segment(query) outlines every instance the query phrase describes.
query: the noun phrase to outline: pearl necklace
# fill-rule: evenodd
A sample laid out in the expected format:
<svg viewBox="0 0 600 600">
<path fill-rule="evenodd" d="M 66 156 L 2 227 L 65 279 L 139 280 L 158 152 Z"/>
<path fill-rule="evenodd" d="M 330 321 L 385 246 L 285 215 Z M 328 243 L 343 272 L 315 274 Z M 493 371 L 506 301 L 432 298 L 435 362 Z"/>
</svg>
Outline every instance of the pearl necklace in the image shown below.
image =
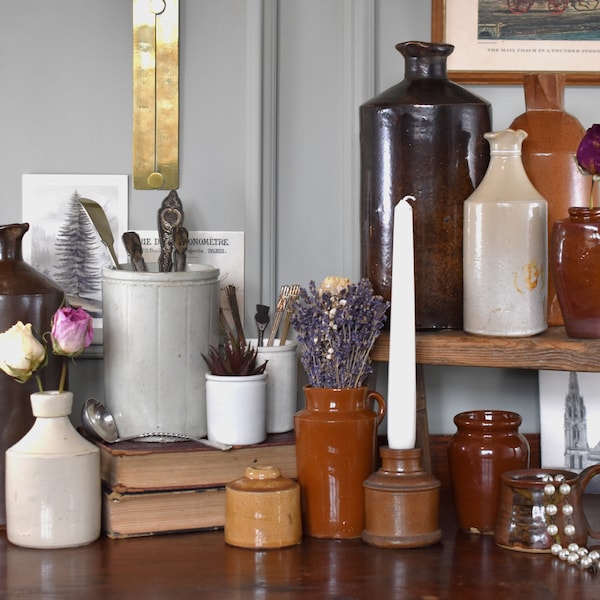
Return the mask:
<svg viewBox="0 0 600 600">
<path fill-rule="evenodd" d="M 544 494 L 548 499 L 553 498 L 545 507 L 545 514 L 550 517 L 550 522 L 547 526 L 547 532 L 554 540 L 558 540 L 559 528 L 551 519 L 558 514 L 559 509 L 557 505 L 560 500 L 565 499 L 561 511 L 568 521 L 563 529 L 564 537 L 572 539 L 576 535 L 576 528 L 570 520 L 574 511 L 573 505 L 569 501 L 571 486 L 566 482 L 563 474 L 554 475 L 546 474 L 543 479 L 545 483 Z M 551 546 L 551 553 L 571 565 L 578 566 L 582 569 L 597 572 L 600 568 L 600 553 L 596 550 L 590 551 L 574 542 L 570 542 L 566 547 L 557 541 Z M 558 495 L 557 492 L 556 485 L 558 485 Z"/>
</svg>

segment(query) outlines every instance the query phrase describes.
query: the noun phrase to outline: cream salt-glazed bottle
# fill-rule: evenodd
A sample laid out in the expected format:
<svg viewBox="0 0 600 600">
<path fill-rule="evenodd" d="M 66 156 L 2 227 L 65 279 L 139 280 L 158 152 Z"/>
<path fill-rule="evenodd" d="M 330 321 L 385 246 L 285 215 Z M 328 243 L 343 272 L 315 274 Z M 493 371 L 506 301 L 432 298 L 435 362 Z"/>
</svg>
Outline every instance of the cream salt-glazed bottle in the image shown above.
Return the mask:
<svg viewBox="0 0 600 600">
<path fill-rule="evenodd" d="M 69 391 L 46 391 L 31 394 L 31 402 L 35 423 L 28 433 L 18 442 L 6 451 L 6 496 L 7 536 L 9 541 L 19 546 L 34 548 L 61 548 L 79 546 L 93 542 L 99 537 L 101 528 L 101 481 L 99 448 L 79 435 L 69 420 L 74 395 Z"/>
<path fill-rule="evenodd" d="M 464 330 L 469 333 L 495 336 L 518 337 L 538 334 L 547 328 L 546 306 L 547 296 L 547 202 L 530 182 L 522 164 L 521 146 L 528 133 L 522 130 L 508 129 L 485 134 L 491 149 L 490 163 L 483 180 L 464 204 L 464 233 L 463 256 L 464 290 Z"/>
</svg>

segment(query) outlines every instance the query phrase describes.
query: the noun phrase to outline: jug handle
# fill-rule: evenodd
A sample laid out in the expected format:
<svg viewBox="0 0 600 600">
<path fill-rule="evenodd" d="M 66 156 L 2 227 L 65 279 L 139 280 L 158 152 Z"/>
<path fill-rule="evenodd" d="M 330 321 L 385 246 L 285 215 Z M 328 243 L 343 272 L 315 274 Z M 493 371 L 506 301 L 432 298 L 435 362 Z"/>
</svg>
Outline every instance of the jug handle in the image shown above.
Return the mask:
<svg viewBox="0 0 600 600">
<path fill-rule="evenodd" d="M 600 474 L 600 464 L 596 464 L 588 467 L 582 471 L 579 476 L 579 480 L 582 492 L 582 495 L 585 491 L 585 489 L 593 477 Z M 591 530 L 588 525 L 589 536 L 596 539 L 600 539 L 600 531 Z"/>
<path fill-rule="evenodd" d="M 375 400 L 378 406 L 378 410 L 374 411 L 377 415 L 377 426 L 381 423 L 385 415 L 386 409 L 385 400 L 381 394 L 373 390 L 368 390 L 367 400 Z"/>
</svg>

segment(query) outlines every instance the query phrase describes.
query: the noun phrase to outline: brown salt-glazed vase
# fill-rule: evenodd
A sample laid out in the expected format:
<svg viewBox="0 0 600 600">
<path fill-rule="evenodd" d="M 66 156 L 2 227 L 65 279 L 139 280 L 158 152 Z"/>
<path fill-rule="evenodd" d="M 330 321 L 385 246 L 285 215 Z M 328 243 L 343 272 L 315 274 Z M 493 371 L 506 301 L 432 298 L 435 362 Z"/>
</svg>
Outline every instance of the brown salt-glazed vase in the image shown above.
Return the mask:
<svg viewBox="0 0 600 600">
<path fill-rule="evenodd" d="M 528 135 L 522 145 L 522 162 L 530 181 L 548 203 L 548 230 L 549 246 L 554 222 L 567 216 L 569 207 L 588 205 L 590 196 L 591 178 L 583 176 L 579 170 L 575 158 L 576 152 L 580 142 L 585 133 L 585 128 L 575 117 L 564 111 L 565 73 L 526 73 L 523 77 L 526 111 L 513 120 L 510 129 L 523 129 Z M 549 271 L 547 279 L 548 283 L 547 320 L 549 326 L 563 326 L 563 318 L 555 288 L 553 274 Z"/>
<path fill-rule="evenodd" d="M 524 552 L 549 552 L 556 541 L 564 547 L 573 542 L 583 546 L 587 544 L 588 536 L 600 539 L 600 532 L 591 528 L 587 520 L 582 503 L 582 497 L 589 482 L 600 473 L 600 465 L 596 464 L 584 469 L 580 474 L 560 469 L 527 469 L 508 471 L 501 476 L 501 492 L 499 509 L 494 536 L 495 542 L 501 547 Z M 563 475 L 563 483 L 569 484 L 570 490 L 568 494 L 560 494 L 560 483 L 552 482 L 555 490 L 553 494 L 547 494 L 543 491 L 547 483 L 544 479 L 549 475 L 553 480 L 556 475 Z M 558 525 L 558 534 L 554 537 L 548 533 L 548 525 L 552 523 Z M 557 514 L 552 516 L 546 512 L 546 508 L 551 503 L 558 508 Z M 572 536 L 565 535 L 564 528 L 568 523 L 576 527 Z M 563 508 L 566 504 L 573 508 L 572 513 L 564 515 Z"/>
<path fill-rule="evenodd" d="M 526 439 L 518 430 L 522 420 L 520 415 L 513 412 L 497 410 L 479 410 L 460 413 L 453 418 L 458 430 L 450 439 L 448 447 L 449 472 L 459 526 L 463 531 L 479 534 L 493 534 L 499 507 L 501 482 L 501 476 L 505 471 L 529 468 L 529 445 Z"/>
<path fill-rule="evenodd" d="M 365 525 L 365 509 L 363 483 L 376 468 L 377 428 L 385 413 L 385 403 L 382 395 L 365 387 L 338 389 L 305 387 L 305 408 L 294 415 L 294 426 L 296 438 L 297 477 L 301 487 L 304 532 L 312 537 L 338 539 L 360 537 Z"/>
<path fill-rule="evenodd" d="M 559 220 L 554 223 L 549 253 L 549 262 L 553 273 L 557 295 L 564 319 L 565 331 L 570 338 L 600 338 L 600 208 L 569 207 L 569 218 Z"/>
<path fill-rule="evenodd" d="M 0 225 L 0 332 L 4 332 L 18 322 L 31 323 L 34 330 L 40 335 L 50 330 L 52 317 L 64 300 L 64 292 L 51 280 L 37 271 L 23 260 L 22 240 L 29 227 L 27 223 L 17 224 Z M 0 370 L 0 527 L 4 528 L 6 523 L 5 508 L 5 451 L 23 437 L 33 425 L 34 419 L 31 408 L 30 395 L 38 390 L 35 378 L 24 384 L 19 383 Z M 50 390 L 58 389 L 62 361 L 56 355 L 49 353 L 47 365 L 38 371 L 44 389 Z"/>
<path fill-rule="evenodd" d="M 393 210 L 405 195 L 414 195 L 415 320 L 417 329 L 461 329 L 463 321 L 462 263 L 463 249 L 463 204 L 484 177 L 489 161 L 489 145 L 482 136 L 491 129 L 491 107 L 489 102 L 449 80 L 447 76 L 447 57 L 454 51 L 454 45 L 409 41 L 395 45 L 405 60 L 404 79 L 360 106 L 360 144 L 361 182 L 360 186 L 361 262 L 362 275 L 370 279 L 377 293 L 390 301 L 392 284 Z"/>
</svg>

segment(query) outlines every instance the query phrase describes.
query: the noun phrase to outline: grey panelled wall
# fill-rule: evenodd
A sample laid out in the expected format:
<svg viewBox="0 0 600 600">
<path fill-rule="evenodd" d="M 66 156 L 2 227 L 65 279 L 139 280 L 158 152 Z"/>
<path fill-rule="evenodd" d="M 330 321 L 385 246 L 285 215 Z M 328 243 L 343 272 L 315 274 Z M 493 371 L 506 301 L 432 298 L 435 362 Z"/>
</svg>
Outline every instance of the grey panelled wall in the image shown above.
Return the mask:
<svg viewBox="0 0 600 600">
<path fill-rule="evenodd" d="M 272 303 L 280 283 L 302 283 L 331 274 L 358 275 L 357 107 L 364 100 L 403 78 L 403 64 L 393 45 L 408 39 L 430 40 L 430 2 L 421 0 L 180 0 L 181 25 L 180 92 L 180 195 L 186 207 L 186 223 L 194 229 L 246 230 L 247 314 L 257 302 Z M 2 134 L 0 162 L 4 185 L 0 223 L 19 221 L 22 173 L 131 173 L 131 3 L 127 0 L 28 0 L 4 3 L 0 25 L 0 130 Z M 525 432 L 539 431 L 537 376 L 532 372 L 437 367 L 426 369 L 431 431 L 453 432 L 452 416 L 462 409 L 501 406 L 522 412 Z M 525 105 L 520 86 L 487 86 L 474 89 L 493 103 L 494 129 L 506 128 Z M 165 192 L 130 190 L 129 225 L 133 230 L 154 228 L 156 210 Z M 102 396 L 101 360 L 81 360 L 72 371 L 72 386 L 80 402 L 88 395 Z M 598 89 L 579 87 L 566 90 L 566 108 L 588 127 L 597 119 Z M 385 395 L 385 373 L 379 383 Z"/>
</svg>

